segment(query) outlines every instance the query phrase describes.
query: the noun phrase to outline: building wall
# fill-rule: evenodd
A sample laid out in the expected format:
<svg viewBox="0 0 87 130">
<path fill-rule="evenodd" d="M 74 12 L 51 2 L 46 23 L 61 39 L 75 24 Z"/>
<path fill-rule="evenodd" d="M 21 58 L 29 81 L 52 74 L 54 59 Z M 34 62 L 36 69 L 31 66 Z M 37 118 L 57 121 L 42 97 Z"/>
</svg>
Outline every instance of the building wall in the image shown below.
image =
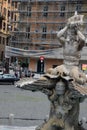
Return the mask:
<svg viewBox="0 0 87 130">
<path fill-rule="evenodd" d="M 42 50 L 47 49 L 51 49 L 59 47 L 60 43 L 58 41 L 55 31 L 57 31 L 64 27 L 68 17 L 72 16 L 74 13 L 76 9 L 77 9 L 79 13 L 84 14 L 85 22 L 87 23 L 87 11 L 86 13 L 87 8 L 87 4 L 86 0 L 74 1 L 76 0 L 68 1 L 68 2 L 64 0 L 59 2 L 54 0 L 49 2 L 45 0 L 41 1 L 35 0 L 35 2 L 28 2 L 28 3 L 17 0 L 18 1 L 11 3 L 15 0 L 10 0 L 10 3 L 8 3 L 8 0 L 3 0 L 2 5 L 2 13 L 5 17 L 6 18 L 2 23 L 2 28 L 0 31 L 0 32 L 5 35 L 1 36 L 1 40 L 2 38 L 0 46 L 4 52 L 4 49 L 6 45 L 10 45 L 16 47 L 26 49 Z M 45 58 L 45 71 L 50 67 L 57 64 L 60 65 L 62 62 L 62 60 L 52 59 L 50 56 L 49 58 Z M 30 58 L 30 63 L 29 67 L 36 71 L 37 67 L 37 58 Z M 11 36 L 10 42 L 8 39 L 8 36 L 10 36 L 9 30 L 10 28 Z M 84 25 L 86 25 L 85 32 L 86 35 L 87 29 L 87 24 Z M 45 32 L 44 29 L 45 26 L 47 30 Z M 3 42 L 3 36 L 4 38 L 5 39 Z M 29 14 L 29 13 L 31 13 L 30 17 Z M 42 34 L 46 34 L 46 38 L 45 35 Z M 30 31 L 29 29 L 30 26 Z M 31 10 L 30 8 L 31 6 Z M 45 7 L 45 11 L 44 9 Z M 45 17 L 44 15 L 45 13 Z M 4 25 L 5 23 L 5 27 Z"/>
<path fill-rule="evenodd" d="M 18 41 L 13 41 L 16 42 L 21 42 L 18 44 L 16 44 L 16 46 L 22 48 L 20 47 L 24 48 L 26 45 L 29 50 L 29 48 L 36 49 L 45 49 L 54 48 L 56 43 L 57 44 L 58 44 L 58 40 L 57 39 L 56 34 L 51 33 L 54 31 L 57 31 L 59 27 L 58 22 L 62 22 L 60 21 L 62 20 L 64 23 L 65 17 L 61 17 L 63 18 L 59 20 L 58 13 L 56 17 L 55 12 L 59 9 L 57 8 L 58 6 L 58 1 L 57 3 L 56 10 L 55 7 L 56 3 L 52 1 L 53 2 L 49 2 L 49 4 L 46 2 L 45 1 L 41 2 L 36 1 L 34 2 L 27 2 L 29 3 L 24 2 L 20 2 L 19 7 L 20 10 L 16 13 L 19 13 L 19 21 L 20 21 L 18 25 L 18 27 L 19 31 L 14 34 L 17 35 L 18 39 L 15 39 Z M 27 28 L 30 27 L 30 32 L 26 31 L 26 27 Z M 45 6 L 46 7 L 48 8 L 47 12 L 44 11 Z M 28 38 L 26 35 L 26 33 L 29 33 L 30 37 Z M 31 7 L 31 11 L 29 12 L 27 8 L 28 8 Z M 28 15 L 27 17 L 26 12 L 27 10 Z M 31 13 L 30 17 L 29 14 L 29 13 Z M 46 27 L 46 30 L 43 28 Z M 44 13 L 47 13 L 47 16 L 46 14 Z M 16 23 L 18 21 L 17 19 Z M 51 46 L 52 43 L 52 48 Z M 17 40 L 19 39 L 19 41 Z M 31 45 L 32 43 L 32 47 Z M 45 14 L 45 17 L 44 15 Z"/>
<path fill-rule="evenodd" d="M 61 2 L 55 1 L 57 2 L 51 1 L 50 2 L 43 0 L 44 1 L 40 1 L 36 0 L 35 2 L 30 1 L 26 2 L 19 2 L 19 7 L 16 11 L 19 17 L 19 19 L 17 19 L 13 22 L 17 23 L 18 21 L 18 31 L 17 31 L 14 33 L 17 38 L 15 39 L 17 40 L 11 41 L 15 43 L 14 45 L 15 47 L 31 49 L 46 49 L 58 47 L 58 45 L 60 45 L 57 39 L 55 31 L 57 31 L 64 27 L 66 23 L 67 19 L 73 15 L 76 9 L 79 13 L 86 15 L 85 16 L 85 20 L 87 21 L 86 11 L 87 9 L 87 4 L 86 0 L 74 1 L 75 0 L 70 1 L 66 2 L 68 1 Z M 12 12 L 15 12 L 15 8 L 14 11 Z M 43 28 L 46 27 L 46 29 Z M 14 1 L 16 0 L 12 0 Z M 11 45 L 13 45 L 12 43 Z M 31 29 L 28 29 L 29 28 Z M 18 43 L 20 44 L 17 44 Z"/>
<path fill-rule="evenodd" d="M 2 63 L 4 59 L 5 61 L 5 47 L 6 45 L 10 45 L 10 34 L 11 36 L 10 31 L 12 30 L 13 31 L 16 25 L 14 23 L 12 26 L 11 22 L 10 24 L 11 20 L 16 19 L 15 13 L 14 15 L 11 11 L 13 7 L 14 8 L 16 9 L 17 8 L 14 4 L 14 7 L 12 4 L 12 0 L 1 0 L 0 3 L 0 9 L 1 15 L 2 15 L 4 19 L 3 19 L 1 24 L 0 27 L 0 49 L 1 47 L 0 56 L 0 60 Z M 3 57 L 2 55 L 3 52 Z"/>
<path fill-rule="evenodd" d="M 34 71 L 38 70 L 37 69 L 37 59 L 33 58 L 30 58 L 29 69 L 29 70 Z"/>
<path fill-rule="evenodd" d="M 65 1 L 51 1 L 49 2 L 44 0 L 40 1 L 36 0 L 32 2 L 28 1 L 28 3 L 26 2 L 19 2 L 19 8 L 17 12 L 17 13 L 19 17 L 15 22 L 16 24 L 18 21 L 18 31 L 15 32 L 16 40 L 14 40 L 15 44 L 12 44 L 12 46 L 21 48 L 38 50 L 42 49 L 50 49 L 57 48 L 58 46 L 58 44 L 60 44 L 57 38 L 55 31 L 57 31 L 64 27 L 67 21 L 67 18 L 71 17 L 74 13 L 76 9 L 80 14 L 84 14 L 86 24 L 87 22 L 87 11 L 86 13 L 87 8 L 87 4 L 86 0 L 76 0 L 68 1 L 68 2 L 64 0 Z M 45 71 L 49 68 L 54 66 L 52 65 L 58 65 L 62 64 L 62 58 L 61 60 L 53 59 L 50 56 L 49 58 L 45 57 L 44 67 L 44 71 Z M 36 58 L 30 58 L 30 61 L 29 68 L 36 72 L 37 69 L 37 65 L 38 59 Z M 87 27 L 86 25 L 85 32 L 87 32 Z M 30 30 L 26 29 L 30 26 Z M 46 30 L 42 29 L 46 26 Z M 44 36 L 46 33 L 46 37 Z M 14 1 L 16 0 L 12 0 Z M 44 9 L 45 7 L 45 11 Z M 29 15 L 30 14 L 32 15 Z"/>
<path fill-rule="evenodd" d="M 63 62 L 63 60 L 53 59 L 44 59 L 44 72 L 46 72 L 49 68 L 53 68 L 55 65 L 55 67 L 62 64 Z M 30 58 L 29 69 L 29 70 L 33 70 L 33 71 L 37 72 L 37 65 L 39 58 L 35 59 L 36 58 Z"/>
<path fill-rule="evenodd" d="M 50 68 L 52 68 L 62 64 L 63 62 L 63 60 L 55 59 L 46 59 L 45 62 L 46 63 L 45 66 L 45 71 L 46 71 Z"/>
</svg>

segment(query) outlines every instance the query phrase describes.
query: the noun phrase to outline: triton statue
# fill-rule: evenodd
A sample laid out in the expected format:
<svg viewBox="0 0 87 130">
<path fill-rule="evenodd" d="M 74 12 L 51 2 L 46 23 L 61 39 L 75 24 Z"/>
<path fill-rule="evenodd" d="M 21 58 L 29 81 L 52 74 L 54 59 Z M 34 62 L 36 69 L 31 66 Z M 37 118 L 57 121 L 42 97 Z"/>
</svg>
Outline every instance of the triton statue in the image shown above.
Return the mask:
<svg viewBox="0 0 87 130">
<path fill-rule="evenodd" d="M 86 130 L 80 126 L 78 122 L 79 122 L 79 115 L 80 103 L 84 101 L 84 100 L 87 96 L 87 84 L 86 82 L 87 80 L 85 75 L 79 68 L 80 52 L 82 48 L 86 42 L 87 41 L 85 37 L 80 30 L 80 29 L 83 24 L 83 15 L 78 15 L 75 11 L 75 15 L 68 19 L 66 26 L 61 30 L 58 33 L 57 31 L 57 36 L 59 40 L 63 47 L 64 62 L 62 65 L 58 66 L 55 68 L 50 68 L 40 79 L 32 81 L 32 83 L 29 82 L 29 81 L 21 83 L 21 81 L 18 85 L 20 88 L 33 91 L 40 91 L 47 95 L 48 98 L 50 102 L 50 111 L 48 120 L 40 126 L 35 129 L 38 130 Z"/>
</svg>

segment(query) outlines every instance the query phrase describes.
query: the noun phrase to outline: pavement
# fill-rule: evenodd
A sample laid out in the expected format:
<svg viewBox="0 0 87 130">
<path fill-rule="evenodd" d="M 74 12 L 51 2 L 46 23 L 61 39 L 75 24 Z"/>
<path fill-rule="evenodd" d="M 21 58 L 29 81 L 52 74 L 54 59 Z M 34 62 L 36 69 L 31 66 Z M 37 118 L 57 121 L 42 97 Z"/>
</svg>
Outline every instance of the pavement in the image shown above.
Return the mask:
<svg viewBox="0 0 87 130">
<path fill-rule="evenodd" d="M 35 127 L 43 123 L 45 118 L 47 118 L 49 114 L 50 107 L 50 103 L 47 97 L 47 96 L 40 92 L 33 92 L 26 90 L 22 90 L 18 88 L 15 87 L 15 85 L 0 85 L 0 130 L 33 130 L 35 129 Z M 84 121 L 83 122 L 84 127 L 87 128 L 87 99 L 82 103 L 80 105 L 80 120 Z"/>
<path fill-rule="evenodd" d="M 13 85 L 0 85 L 0 125 L 6 126 L 10 125 L 11 126 L 16 126 L 25 127 L 36 126 L 42 124 L 42 123 L 49 113 L 49 108 L 50 104 L 48 100 L 47 96 L 40 92 L 33 92 L 25 90 L 20 90 L 22 89 L 17 88 Z"/>
<path fill-rule="evenodd" d="M 35 130 L 36 127 L 30 126 L 32 127 L 23 127 L 11 126 L 0 126 L 0 130 Z"/>
</svg>

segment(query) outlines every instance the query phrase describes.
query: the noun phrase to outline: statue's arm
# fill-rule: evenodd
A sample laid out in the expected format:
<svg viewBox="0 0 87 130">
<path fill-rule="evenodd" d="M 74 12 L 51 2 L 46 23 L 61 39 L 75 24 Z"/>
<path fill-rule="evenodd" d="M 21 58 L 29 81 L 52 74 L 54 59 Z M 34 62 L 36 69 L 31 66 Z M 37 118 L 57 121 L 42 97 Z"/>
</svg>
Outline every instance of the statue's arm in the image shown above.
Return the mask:
<svg viewBox="0 0 87 130">
<path fill-rule="evenodd" d="M 46 95 L 50 95 L 51 94 L 51 90 L 55 87 L 55 82 L 51 81 L 51 79 L 48 79 L 44 77 L 41 79 L 39 79 L 31 82 L 29 81 L 26 82 L 26 81 L 22 83 L 20 83 L 22 82 L 18 83 L 18 86 L 16 82 L 16 87 L 26 90 L 33 91 L 33 92 L 36 91 L 40 91 L 46 94 Z"/>
<path fill-rule="evenodd" d="M 78 38 L 86 43 L 87 43 L 87 38 L 78 30 L 77 32 Z"/>
<path fill-rule="evenodd" d="M 68 27 L 66 26 L 61 30 L 56 32 L 57 34 L 58 40 L 59 38 L 60 43 L 63 43 L 61 44 L 65 43 L 65 39 L 63 35 L 64 35 L 67 30 Z"/>
<path fill-rule="evenodd" d="M 62 35 L 63 37 L 63 34 L 67 31 L 68 27 L 66 25 L 64 28 L 59 31 L 57 31 L 57 36 L 59 39 Z"/>
</svg>

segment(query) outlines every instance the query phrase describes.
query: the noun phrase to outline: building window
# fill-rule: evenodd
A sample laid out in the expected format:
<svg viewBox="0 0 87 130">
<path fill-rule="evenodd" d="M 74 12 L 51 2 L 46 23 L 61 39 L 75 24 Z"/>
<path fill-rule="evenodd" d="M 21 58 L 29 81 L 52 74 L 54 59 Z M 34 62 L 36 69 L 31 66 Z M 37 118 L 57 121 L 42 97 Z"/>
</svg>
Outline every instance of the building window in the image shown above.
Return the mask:
<svg viewBox="0 0 87 130">
<path fill-rule="evenodd" d="M 43 16 L 47 17 L 48 15 L 48 6 L 44 6 L 43 12 Z"/>
<path fill-rule="evenodd" d="M 63 29 L 65 25 L 61 23 L 62 24 L 58 26 L 58 30 L 59 30 Z"/>
<path fill-rule="evenodd" d="M 8 0 L 8 4 L 9 3 L 12 1 Z"/>
<path fill-rule="evenodd" d="M 11 5 L 14 6 L 14 2 L 12 2 Z"/>
<path fill-rule="evenodd" d="M 5 22 L 4 24 L 3 22 L 3 30 L 5 30 L 6 26 Z"/>
<path fill-rule="evenodd" d="M 3 36 L 2 41 L 3 45 L 5 45 L 5 38 Z"/>
<path fill-rule="evenodd" d="M 14 22 L 15 20 L 15 23 L 17 18 L 15 14 L 14 16 Z"/>
<path fill-rule="evenodd" d="M 4 53 L 5 52 L 1 51 L 1 61 L 3 61 L 4 57 Z"/>
<path fill-rule="evenodd" d="M 76 11 L 79 11 L 77 12 L 81 11 L 82 5 L 82 0 L 81 2 L 80 0 L 76 2 Z"/>
<path fill-rule="evenodd" d="M 28 6 L 27 9 L 27 16 L 31 17 L 31 6 Z"/>
<path fill-rule="evenodd" d="M 17 2 L 15 2 L 15 8 L 17 8 Z"/>
<path fill-rule="evenodd" d="M 26 36 L 29 40 L 30 39 L 30 26 L 26 28 Z"/>
<path fill-rule="evenodd" d="M 11 12 L 11 18 L 13 21 L 13 12 Z"/>
<path fill-rule="evenodd" d="M 9 41 L 9 37 L 7 37 L 6 41 L 6 45 L 8 45 Z"/>
<path fill-rule="evenodd" d="M 10 16 L 10 11 L 8 9 L 8 19 Z"/>
<path fill-rule="evenodd" d="M 6 8 L 4 8 L 4 13 L 2 14 L 6 16 Z"/>
<path fill-rule="evenodd" d="M 42 28 L 42 38 L 44 38 L 45 40 L 46 36 L 47 28 L 48 27 L 44 26 Z"/>
<path fill-rule="evenodd" d="M 65 16 L 65 5 L 62 5 L 60 8 L 60 16 L 63 17 Z"/>
<path fill-rule="evenodd" d="M 78 4 L 77 6 L 76 4 L 76 10 L 77 12 L 81 11 L 82 5 Z"/>
<path fill-rule="evenodd" d="M 12 26 L 8 24 L 7 26 L 7 30 L 10 31 L 12 30 Z"/>
</svg>

